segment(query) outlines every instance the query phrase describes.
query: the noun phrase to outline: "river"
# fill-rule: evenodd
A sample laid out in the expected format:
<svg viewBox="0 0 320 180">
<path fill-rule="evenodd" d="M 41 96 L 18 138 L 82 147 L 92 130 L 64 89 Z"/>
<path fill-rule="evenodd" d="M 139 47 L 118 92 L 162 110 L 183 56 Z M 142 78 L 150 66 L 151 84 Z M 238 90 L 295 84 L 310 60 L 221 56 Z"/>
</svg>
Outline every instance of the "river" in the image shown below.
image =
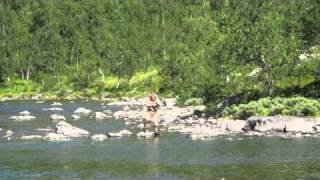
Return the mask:
<svg viewBox="0 0 320 180">
<path fill-rule="evenodd" d="M 242 179 L 246 180 L 255 179 L 320 179 L 320 138 L 308 138 L 284 139 L 269 137 L 242 137 L 238 136 L 228 137 L 219 137 L 211 140 L 201 141 L 196 141 L 189 139 L 184 135 L 163 132 L 159 138 L 147 139 L 140 139 L 134 136 L 119 138 L 111 138 L 103 142 L 93 142 L 87 138 L 77 139 L 66 142 L 51 142 L 40 140 L 20 140 L 21 135 L 45 134 L 35 129 L 42 128 L 53 128 L 55 123 L 49 120 L 50 112 L 42 111 L 41 109 L 50 107 L 50 103 L 37 104 L 33 101 L 9 101 L 0 103 L 0 126 L 3 130 L 0 133 L 0 179 L 138 179 L 214 179 L 237 180 Z M 89 131 L 92 134 L 116 131 L 126 128 L 122 121 L 110 119 L 99 121 L 88 117 L 75 121 L 70 118 L 74 110 L 79 107 L 85 107 L 95 111 L 103 111 L 102 106 L 97 102 L 63 102 L 64 111 L 60 113 L 67 117 L 67 122 Z M 26 109 L 38 118 L 36 120 L 25 122 L 16 122 L 7 118 L 15 114 Z M 8 129 L 13 130 L 15 136 L 10 141 L 2 137 Z M 136 133 L 138 129 L 129 129 Z"/>
</svg>

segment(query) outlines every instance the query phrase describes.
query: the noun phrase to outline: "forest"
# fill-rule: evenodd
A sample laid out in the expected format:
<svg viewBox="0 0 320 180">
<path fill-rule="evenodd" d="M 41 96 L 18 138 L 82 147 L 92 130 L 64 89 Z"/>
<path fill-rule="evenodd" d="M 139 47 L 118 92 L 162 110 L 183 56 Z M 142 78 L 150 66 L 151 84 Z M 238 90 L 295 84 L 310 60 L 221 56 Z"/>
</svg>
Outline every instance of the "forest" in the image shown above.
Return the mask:
<svg viewBox="0 0 320 180">
<path fill-rule="evenodd" d="M 201 98 L 211 112 L 216 113 L 227 106 L 246 103 L 264 98 L 306 98 L 306 115 L 320 115 L 320 0 L 168 0 L 97 0 L 93 1 L 83 0 L 0 0 L 0 96 L 31 96 L 38 93 L 49 94 L 59 97 L 69 96 L 102 97 L 140 96 L 153 92 L 168 97 L 177 97 L 182 103 L 191 98 L 196 99 Z M 308 99 L 313 103 L 308 105 Z M 229 108 L 228 113 L 234 112 Z"/>
</svg>

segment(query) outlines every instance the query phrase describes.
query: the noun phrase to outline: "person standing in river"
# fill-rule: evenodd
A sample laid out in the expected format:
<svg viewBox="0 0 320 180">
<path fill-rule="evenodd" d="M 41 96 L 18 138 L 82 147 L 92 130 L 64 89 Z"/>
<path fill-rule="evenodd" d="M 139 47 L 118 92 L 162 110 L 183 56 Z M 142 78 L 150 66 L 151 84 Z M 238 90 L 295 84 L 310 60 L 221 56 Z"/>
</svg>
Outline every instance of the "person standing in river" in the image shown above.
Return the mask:
<svg viewBox="0 0 320 180">
<path fill-rule="evenodd" d="M 144 131 L 146 131 L 146 121 L 152 122 L 152 123 L 154 130 L 154 134 L 155 136 L 159 136 L 160 134 L 159 120 L 157 116 L 157 112 L 159 109 L 161 105 L 160 104 L 164 105 L 165 107 L 166 103 L 167 102 L 161 100 L 157 95 L 153 94 L 152 93 L 149 97 L 148 101 L 146 104 L 148 116 L 146 120 L 145 118 L 143 125 L 144 125 L 143 130 Z"/>
</svg>

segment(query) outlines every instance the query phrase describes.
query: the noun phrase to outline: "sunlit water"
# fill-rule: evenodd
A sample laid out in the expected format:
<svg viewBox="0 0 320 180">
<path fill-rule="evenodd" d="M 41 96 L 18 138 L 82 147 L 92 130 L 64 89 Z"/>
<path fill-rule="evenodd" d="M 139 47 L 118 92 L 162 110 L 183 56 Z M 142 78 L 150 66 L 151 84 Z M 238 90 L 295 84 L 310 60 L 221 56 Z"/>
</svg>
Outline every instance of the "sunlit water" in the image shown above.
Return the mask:
<svg viewBox="0 0 320 180">
<path fill-rule="evenodd" d="M 233 141 L 227 141 L 225 136 L 206 141 L 195 141 L 174 133 L 162 133 L 161 138 L 149 139 L 139 139 L 134 136 L 125 138 L 111 138 L 104 142 L 94 143 L 88 139 L 78 139 L 68 142 L 50 142 L 38 140 L 28 141 L 19 140 L 20 135 L 45 134 L 34 129 L 41 128 L 54 127 L 54 123 L 49 120 L 50 113 L 40 109 L 50 107 L 48 103 L 40 104 L 30 101 L 19 101 L 15 102 L 0 102 L 0 126 L 3 130 L 0 134 L 0 179 L 226 179 L 243 180 L 258 179 L 320 179 L 320 138 L 291 139 L 269 138 L 264 137 L 254 138 L 248 138 L 232 137 Z M 76 126 L 88 130 L 91 134 L 122 130 L 125 126 L 121 120 L 107 120 L 99 121 L 89 118 L 74 121 L 70 117 L 76 108 L 81 106 L 97 111 L 103 110 L 99 103 L 89 102 L 80 102 L 74 103 L 64 102 L 62 114 L 67 117 L 67 121 Z M 15 122 L 7 118 L 11 115 L 15 115 L 22 110 L 29 110 L 38 119 L 27 122 Z M 2 137 L 7 129 L 14 130 L 14 140 L 8 141 Z M 135 133 L 138 129 L 131 129 Z"/>
</svg>

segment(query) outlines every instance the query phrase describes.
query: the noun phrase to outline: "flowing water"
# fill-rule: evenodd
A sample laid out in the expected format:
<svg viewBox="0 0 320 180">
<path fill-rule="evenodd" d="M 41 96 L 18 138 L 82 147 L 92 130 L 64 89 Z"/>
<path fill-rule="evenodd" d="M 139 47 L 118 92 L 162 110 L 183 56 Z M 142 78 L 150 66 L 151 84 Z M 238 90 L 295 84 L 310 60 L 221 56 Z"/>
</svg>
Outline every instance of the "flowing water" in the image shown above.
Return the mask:
<svg viewBox="0 0 320 180">
<path fill-rule="evenodd" d="M 227 180 L 232 179 L 237 180 L 242 179 L 246 180 L 255 179 L 320 179 L 320 138 L 285 139 L 265 137 L 232 137 L 232 141 L 223 137 L 205 141 L 194 141 L 176 133 L 162 133 L 161 137 L 152 139 L 139 139 L 134 136 L 122 138 L 111 138 L 103 142 L 95 143 L 86 138 L 77 139 L 67 142 L 51 142 L 39 140 L 20 140 L 21 135 L 45 134 L 35 129 L 53 127 L 55 123 L 49 120 L 50 113 L 40 109 L 50 107 L 49 103 L 37 104 L 31 101 L 0 102 L 0 128 L 4 129 L 0 133 L 0 179 L 140 179 L 223 179 Z M 96 102 L 63 102 L 64 111 L 60 113 L 66 116 L 68 122 L 76 126 L 87 130 L 91 133 L 106 133 L 110 131 L 116 131 L 126 128 L 121 120 L 106 120 L 100 121 L 90 118 L 83 119 L 75 121 L 70 118 L 74 110 L 78 107 L 85 107 L 95 111 L 103 111 L 102 106 Z M 24 122 L 15 122 L 7 118 L 11 115 L 15 115 L 22 110 L 28 110 L 38 118 L 32 121 Z M 9 128 L 14 131 L 14 138 L 9 141 L 2 137 Z M 131 129 L 135 133 L 138 129 Z"/>
</svg>

